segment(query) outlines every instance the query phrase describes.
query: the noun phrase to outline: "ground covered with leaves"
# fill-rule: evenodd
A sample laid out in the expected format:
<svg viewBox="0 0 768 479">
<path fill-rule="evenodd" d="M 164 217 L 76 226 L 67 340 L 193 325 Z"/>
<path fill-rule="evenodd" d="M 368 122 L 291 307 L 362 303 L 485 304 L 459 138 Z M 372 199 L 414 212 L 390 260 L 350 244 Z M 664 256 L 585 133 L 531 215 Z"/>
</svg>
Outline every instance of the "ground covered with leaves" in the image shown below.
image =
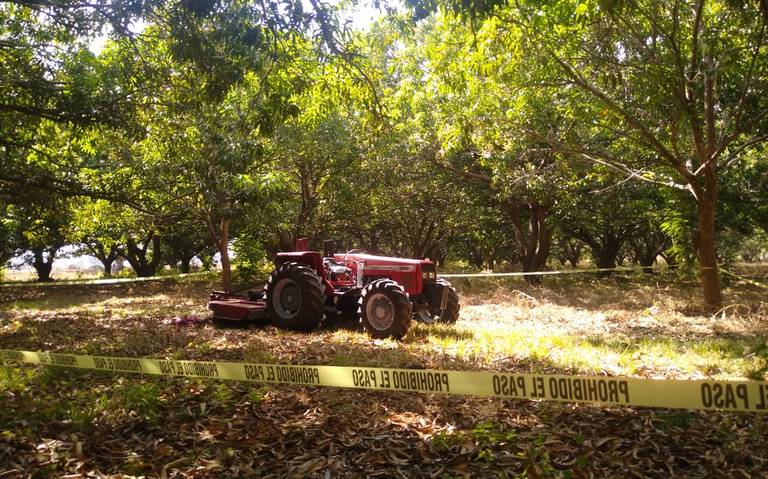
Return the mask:
<svg viewBox="0 0 768 479">
<path fill-rule="evenodd" d="M 0 370 L 0 477 L 457 477 L 768 477 L 768 416 L 592 406 L 422 394 L 367 392 L 323 388 L 244 384 L 7 365 Z M 177 317 L 206 319 L 207 282 L 191 280 L 133 284 L 0 289 L 0 348 L 192 359 L 318 364 L 601 374 L 652 377 L 765 379 L 768 368 L 768 306 L 763 289 L 746 283 L 733 284 L 727 292 L 728 306 L 715 315 L 698 309 L 695 285 L 671 276 L 634 276 L 603 279 L 589 277 L 548 280 L 544 287 L 531 287 L 516 281 L 476 280 L 458 282 L 463 306 L 459 322 L 451 327 L 415 324 L 404 341 L 374 341 L 358 330 L 329 325 L 312 334 L 289 333 L 270 327 L 240 327 L 203 322 L 179 327 Z"/>
</svg>

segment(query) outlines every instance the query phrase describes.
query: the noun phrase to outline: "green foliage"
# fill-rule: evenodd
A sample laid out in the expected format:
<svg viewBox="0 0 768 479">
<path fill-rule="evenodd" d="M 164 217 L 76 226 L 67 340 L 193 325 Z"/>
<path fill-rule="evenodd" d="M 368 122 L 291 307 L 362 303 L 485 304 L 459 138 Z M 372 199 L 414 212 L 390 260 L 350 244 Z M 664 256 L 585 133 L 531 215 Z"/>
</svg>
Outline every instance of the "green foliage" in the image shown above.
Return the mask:
<svg viewBox="0 0 768 479">
<path fill-rule="evenodd" d="M 768 255 L 768 233 L 764 230 L 758 230 L 751 236 L 741 241 L 738 247 L 738 252 L 742 260 L 746 262 L 756 262 L 765 259 Z"/>
<path fill-rule="evenodd" d="M 562 253 L 575 241 L 589 249 L 598 263 L 626 257 L 648 264 L 660 251 L 684 266 L 757 256 L 768 219 L 765 151 L 768 72 L 764 38 L 765 22 L 757 3 L 706 1 L 698 14 L 696 4 L 642 0 L 637 2 L 439 1 L 405 3 L 406 14 L 384 5 L 390 15 L 363 33 L 350 31 L 339 19 L 346 2 L 332 7 L 322 3 L 162 2 L 77 3 L 44 1 L 36 5 L 10 3 L 0 7 L 0 78 L 0 113 L 0 264 L 22 251 L 45 248 L 42 263 L 64 243 L 77 244 L 101 260 L 106 271 L 118 256 L 126 258 L 141 275 L 153 274 L 162 263 L 185 270 L 194 256 L 209 266 L 217 251 L 227 272 L 230 246 L 236 251 L 235 266 L 243 277 L 260 276 L 271 253 L 291 248 L 295 238 L 307 237 L 316 249 L 324 238 L 338 238 L 345 247 L 452 262 L 474 268 L 546 269 L 550 248 Z M 703 231 L 697 213 L 715 205 L 717 253 L 702 257 L 710 231 Z M 98 55 L 87 50 L 88 42 L 106 28 L 110 39 Z M 138 18 L 144 30 L 131 31 Z"/>
<path fill-rule="evenodd" d="M 233 262 L 238 274 L 240 283 L 251 284 L 257 280 L 264 280 L 273 268 L 273 264 L 268 260 L 266 251 L 260 239 L 248 233 L 242 233 L 233 241 L 233 248 L 235 255 Z"/>
<path fill-rule="evenodd" d="M 141 416 L 149 420 L 153 420 L 158 419 L 158 410 L 161 404 L 160 396 L 161 390 L 158 385 L 152 382 L 142 382 L 136 383 L 130 382 L 120 389 L 119 392 L 113 400 L 116 406 L 124 408 L 128 410 L 134 411 Z"/>
</svg>

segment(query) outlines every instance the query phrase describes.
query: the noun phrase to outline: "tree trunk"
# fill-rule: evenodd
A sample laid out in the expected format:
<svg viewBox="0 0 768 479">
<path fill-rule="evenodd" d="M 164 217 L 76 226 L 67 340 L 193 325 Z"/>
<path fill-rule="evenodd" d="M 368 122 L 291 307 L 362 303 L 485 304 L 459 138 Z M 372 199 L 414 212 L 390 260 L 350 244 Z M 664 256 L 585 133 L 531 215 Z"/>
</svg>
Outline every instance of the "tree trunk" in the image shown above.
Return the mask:
<svg viewBox="0 0 768 479">
<path fill-rule="evenodd" d="M 222 273 L 222 285 L 225 291 L 230 291 L 231 285 L 231 266 L 228 251 L 229 225 L 229 220 L 225 219 L 221 219 L 221 231 L 219 243 L 219 250 L 221 259 Z"/>
<path fill-rule="evenodd" d="M 289 252 L 294 250 L 294 239 L 290 232 L 282 230 L 278 230 L 277 233 L 278 243 L 278 247 L 280 251 Z M 217 245 L 218 245 L 218 239 L 214 239 Z"/>
<path fill-rule="evenodd" d="M 606 234 L 604 238 L 599 243 L 599 248 L 592 247 L 592 253 L 598 269 L 615 269 L 617 262 L 618 255 L 622 245 L 621 241 L 609 234 Z M 603 278 L 611 276 L 612 271 L 599 271 L 596 276 Z"/>
<path fill-rule="evenodd" d="M 641 239 L 632 239 L 630 242 L 634 254 L 634 258 L 642 268 L 642 271 L 646 274 L 654 274 L 653 265 L 658 255 L 659 248 L 650 241 L 645 241 Z"/>
<path fill-rule="evenodd" d="M 182 274 L 186 274 L 190 272 L 190 269 L 191 257 L 182 257 L 180 260 L 180 270 Z"/>
<path fill-rule="evenodd" d="M 617 256 L 612 250 L 608 249 L 604 249 L 593 253 L 595 254 L 596 264 L 599 269 L 612 269 L 616 267 L 616 262 Z M 607 271 L 602 273 L 608 275 L 612 272 Z"/>
<path fill-rule="evenodd" d="M 103 276 L 108 278 L 111 277 L 111 270 L 113 262 L 113 260 L 100 259 L 101 265 L 102 263 L 103 272 Z"/>
<path fill-rule="evenodd" d="M 52 282 L 51 274 L 53 262 L 56 250 L 49 251 L 49 256 L 47 262 L 44 256 L 45 250 L 33 250 L 34 259 L 32 264 L 38 276 L 37 282 Z"/>
<path fill-rule="evenodd" d="M 698 227 L 697 250 L 700 267 L 700 278 L 705 302 L 708 307 L 714 309 L 719 309 L 722 304 L 722 295 L 717 260 L 715 218 L 716 214 L 715 201 L 704 199 L 698 201 Z"/>
<path fill-rule="evenodd" d="M 214 225 L 212 217 L 210 213 L 206 213 L 205 218 L 213 243 L 216 247 L 220 255 L 222 270 L 222 287 L 224 291 L 230 291 L 231 287 L 231 265 L 228 251 L 229 233 L 230 219 L 222 218 L 219 223 L 219 228 L 218 232 Z"/>
<path fill-rule="evenodd" d="M 108 253 L 102 244 L 98 242 L 94 244 L 88 244 L 86 245 L 91 254 L 97 258 L 101 262 L 103 269 L 104 277 L 111 277 L 112 264 L 113 264 L 118 255 L 117 249 L 115 246 L 111 246 Z"/>
<path fill-rule="evenodd" d="M 159 266 L 161 258 L 160 245 L 160 237 L 153 233 L 145 240 L 141 249 L 131 237 L 127 242 L 127 250 L 125 256 L 138 277 L 150 277 L 155 275 L 157 267 Z M 151 259 L 148 259 L 149 247 L 150 243 L 152 246 Z"/>
<path fill-rule="evenodd" d="M 655 254 L 650 256 L 648 255 L 643 255 L 638 257 L 638 261 L 642 269 L 643 273 L 648 274 L 654 274 L 653 265 L 655 261 L 656 256 Z"/>
<path fill-rule="evenodd" d="M 551 233 L 546 223 L 547 210 L 544 206 L 537 204 L 528 204 L 529 216 L 528 238 L 524 243 L 523 255 L 521 255 L 521 261 L 524 272 L 533 272 L 542 271 L 546 265 L 551 245 Z M 542 283 L 543 277 L 540 275 L 526 275 L 525 278 L 529 284 L 538 285 Z M 519 236 L 522 236 L 522 227 L 521 230 Z"/>
<path fill-rule="evenodd" d="M 566 240 L 564 244 L 565 254 L 564 252 L 565 260 L 570 264 L 573 269 L 577 268 L 580 257 L 581 256 L 582 246 L 578 241 L 572 240 Z"/>
</svg>

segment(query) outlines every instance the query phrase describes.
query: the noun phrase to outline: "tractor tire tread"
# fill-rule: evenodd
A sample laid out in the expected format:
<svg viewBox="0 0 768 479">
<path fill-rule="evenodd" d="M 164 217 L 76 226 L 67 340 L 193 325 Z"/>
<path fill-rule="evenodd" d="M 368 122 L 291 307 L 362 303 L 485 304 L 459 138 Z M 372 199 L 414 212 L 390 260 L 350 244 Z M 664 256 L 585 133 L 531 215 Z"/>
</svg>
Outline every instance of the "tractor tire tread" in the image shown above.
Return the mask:
<svg viewBox="0 0 768 479">
<path fill-rule="evenodd" d="M 453 324 L 459 319 L 460 305 L 459 298 L 456 290 L 449 282 L 438 277 L 437 282 L 444 285 L 448 288 L 448 295 L 446 307 L 441 313 L 437 322 L 448 324 Z"/>
<path fill-rule="evenodd" d="M 271 321 L 277 326 L 284 329 L 307 332 L 316 329 L 320 324 L 324 315 L 325 291 L 322 283 L 318 275 L 312 268 L 296 262 L 286 262 L 279 265 L 269 276 L 265 290 L 265 294 L 267 306 L 267 311 Z M 290 278 L 301 288 L 302 300 L 299 313 L 288 319 L 280 317 L 275 311 L 270 292 L 271 292 L 273 283 L 284 277 Z"/>
<path fill-rule="evenodd" d="M 405 336 L 410 326 L 412 314 L 412 305 L 403 287 L 395 281 L 388 279 L 379 279 L 371 282 L 364 286 L 361 292 L 358 302 L 358 315 L 361 321 L 369 335 L 377 339 L 382 339 L 390 337 L 399 340 Z M 386 293 L 392 302 L 395 315 L 393 323 L 387 330 L 381 331 L 370 326 L 363 313 L 363 307 L 366 297 L 373 291 L 380 291 Z"/>
</svg>

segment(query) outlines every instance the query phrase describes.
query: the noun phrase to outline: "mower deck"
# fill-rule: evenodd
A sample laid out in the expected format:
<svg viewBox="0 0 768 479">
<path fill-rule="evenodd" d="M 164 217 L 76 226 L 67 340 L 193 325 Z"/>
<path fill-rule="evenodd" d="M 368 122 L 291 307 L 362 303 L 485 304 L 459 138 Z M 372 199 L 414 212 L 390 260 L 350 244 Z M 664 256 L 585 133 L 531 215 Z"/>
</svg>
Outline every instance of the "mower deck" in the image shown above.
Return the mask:
<svg viewBox="0 0 768 479">
<path fill-rule="evenodd" d="M 217 291 L 212 294 L 208 304 L 209 309 L 213 312 L 214 318 L 225 320 L 234 320 L 238 321 L 247 320 L 268 320 L 268 316 L 266 312 L 266 302 L 262 299 L 249 299 L 247 296 L 231 294 Z"/>
</svg>

